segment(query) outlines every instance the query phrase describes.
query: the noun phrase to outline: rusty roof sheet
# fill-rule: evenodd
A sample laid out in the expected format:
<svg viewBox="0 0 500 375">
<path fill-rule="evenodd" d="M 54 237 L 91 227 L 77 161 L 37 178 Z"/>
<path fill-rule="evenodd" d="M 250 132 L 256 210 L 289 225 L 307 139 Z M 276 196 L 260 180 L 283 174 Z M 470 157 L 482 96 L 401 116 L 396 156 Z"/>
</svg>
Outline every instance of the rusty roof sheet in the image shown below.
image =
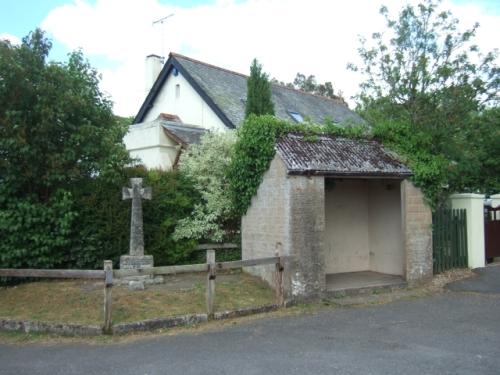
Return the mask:
<svg viewBox="0 0 500 375">
<path fill-rule="evenodd" d="M 355 140 L 333 136 L 323 135 L 307 139 L 301 134 L 291 133 L 279 139 L 276 146 L 277 151 L 284 162 L 289 174 L 312 174 L 345 177 L 399 177 L 403 178 L 412 175 L 411 171 L 393 155 L 383 148 L 381 144 L 375 141 L 363 140 Z"/>
</svg>

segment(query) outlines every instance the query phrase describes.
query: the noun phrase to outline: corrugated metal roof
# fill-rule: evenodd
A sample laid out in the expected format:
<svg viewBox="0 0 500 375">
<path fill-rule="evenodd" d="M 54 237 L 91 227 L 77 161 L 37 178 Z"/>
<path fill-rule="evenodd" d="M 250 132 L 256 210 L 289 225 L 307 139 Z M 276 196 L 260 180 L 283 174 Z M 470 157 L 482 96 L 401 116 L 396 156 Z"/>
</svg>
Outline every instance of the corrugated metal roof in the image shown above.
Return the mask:
<svg viewBox="0 0 500 375">
<path fill-rule="evenodd" d="M 325 135 L 304 139 L 303 134 L 288 134 L 277 141 L 276 148 L 278 153 L 286 165 L 289 174 L 311 174 L 337 176 L 376 177 L 405 177 L 411 175 L 411 170 L 393 156 L 376 141 L 356 140 Z"/>
</svg>

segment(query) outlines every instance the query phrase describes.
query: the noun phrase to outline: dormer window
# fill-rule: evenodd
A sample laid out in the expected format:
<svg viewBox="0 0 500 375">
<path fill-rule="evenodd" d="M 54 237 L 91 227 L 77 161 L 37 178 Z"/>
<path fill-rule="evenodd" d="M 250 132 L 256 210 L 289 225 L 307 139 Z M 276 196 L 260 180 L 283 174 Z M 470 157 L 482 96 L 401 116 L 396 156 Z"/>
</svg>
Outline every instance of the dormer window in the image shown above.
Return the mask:
<svg viewBox="0 0 500 375">
<path fill-rule="evenodd" d="M 288 111 L 289 114 L 295 122 L 299 123 L 303 123 L 304 121 L 304 119 L 300 113 L 293 111 Z"/>
</svg>

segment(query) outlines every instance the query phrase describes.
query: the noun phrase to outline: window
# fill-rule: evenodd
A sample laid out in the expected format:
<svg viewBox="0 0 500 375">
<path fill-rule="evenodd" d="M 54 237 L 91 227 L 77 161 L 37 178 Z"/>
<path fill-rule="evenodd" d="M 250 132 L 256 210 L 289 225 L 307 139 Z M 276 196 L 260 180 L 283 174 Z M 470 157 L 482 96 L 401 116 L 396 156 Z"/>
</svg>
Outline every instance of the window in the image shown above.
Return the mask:
<svg viewBox="0 0 500 375">
<path fill-rule="evenodd" d="M 297 112 L 292 111 L 288 111 L 289 114 L 295 122 L 300 123 L 304 122 L 304 120 L 301 114 Z"/>
<path fill-rule="evenodd" d="M 175 96 L 177 100 L 180 96 L 180 84 L 176 84 L 175 89 Z"/>
</svg>

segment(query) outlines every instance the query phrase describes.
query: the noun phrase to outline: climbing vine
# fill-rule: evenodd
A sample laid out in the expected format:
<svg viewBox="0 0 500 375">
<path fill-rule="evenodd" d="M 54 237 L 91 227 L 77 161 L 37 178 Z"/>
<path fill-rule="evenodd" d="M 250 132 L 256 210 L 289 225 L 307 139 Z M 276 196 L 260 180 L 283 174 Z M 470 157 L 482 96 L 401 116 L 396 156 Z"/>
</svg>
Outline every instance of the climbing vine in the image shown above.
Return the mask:
<svg viewBox="0 0 500 375">
<path fill-rule="evenodd" d="M 258 116 L 250 115 L 238 131 L 238 138 L 228 173 L 232 197 L 237 213 L 244 215 L 250 205 L 252 197 L 256 194 L 263 177 L 275 155 L 275 144 L 278 138 L 290 132 L 296 132 L 304 134 L 306 140 L 315 141 L 319 135 L 334 135 L 352 138 L 360 138 L 367 135 L 367 127 L 345 124 L 338 126 L 327 120 L 323 126 L 306 122 L 305 124 L 297 124 L 282 120 L 270 115 Z"/>
</svg>

